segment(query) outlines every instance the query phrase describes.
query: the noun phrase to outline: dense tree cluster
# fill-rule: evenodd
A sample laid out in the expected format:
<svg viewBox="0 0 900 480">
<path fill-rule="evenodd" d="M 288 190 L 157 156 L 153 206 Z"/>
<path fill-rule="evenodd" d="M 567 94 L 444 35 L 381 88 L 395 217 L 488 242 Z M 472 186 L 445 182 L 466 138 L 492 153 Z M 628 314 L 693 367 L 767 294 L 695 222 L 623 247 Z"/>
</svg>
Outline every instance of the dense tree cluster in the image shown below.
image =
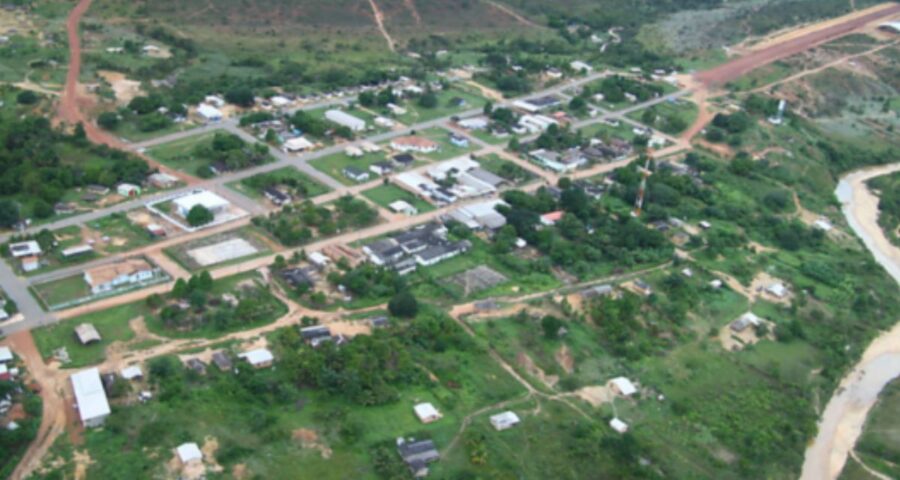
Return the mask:
<svg viewBox="0 0 900 480">
<path fill-rule="evenodd" d="M 375 222 L 378 217 L 378 212 L 364 201 L 347 196 L 340 198 L 334 202 L 331 208 L 316 205 L 309 201 L 296 205 L 284 207 L 281 211 L 272 213 L 267 217 L 254 217 L 254 223 L 264 228 L 275 236 L 284 246 L 296 246 L 304 244 L 313 239 L 316 233 L 322 236 L 329 236 L 344 231 L 349 228 L 357 228 L 366 226 Z"/>
</svg>

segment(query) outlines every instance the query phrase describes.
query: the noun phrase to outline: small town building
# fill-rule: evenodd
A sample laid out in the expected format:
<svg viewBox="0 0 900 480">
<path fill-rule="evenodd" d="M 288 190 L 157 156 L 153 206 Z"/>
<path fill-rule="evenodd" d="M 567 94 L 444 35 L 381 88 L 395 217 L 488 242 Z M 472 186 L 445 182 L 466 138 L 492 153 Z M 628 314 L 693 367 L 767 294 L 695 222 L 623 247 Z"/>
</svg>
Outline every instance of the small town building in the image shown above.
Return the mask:
<svg viewBox="0 0 900 480">
<path fill-rule="evenodd" d="M 780 282 L 776 282 L 766 287 L 766 291 L 777 298 L 785 298 L 788 294 L 788 290 L 784 284 Z"/>
<path fill-rule="evenodd" d="M 489 420 L 492 426 L 498 431 L 505 430 L 517 425 L 520 423 L 520 418 L 512 411 L 507 411 L 491 416 Z"/>
<path fill-rule="evenodd" d="M 361 157 L 366 153 L 359 147 L 352 145 L 345 148 L 344 153 L 351 158 L 356 158 Z"/>
<path fill-rule="evenodd" d="M 42 254 L 41 248 L 38 242 L 31 240 L 32 241 L 27 241 L 9 244 L 9 248 L 10 254 L 15 258 L 19 258 L 33 256 L 38 256 Z"/>
<path fill-rule="evenodd" d="M 406 464 L 415 478 L 424 478 L 429 474 L 428 464 L 440 459 L 440 455 L 432 440 L 420 440 L 397 438 L 397 444 L 398 452 L 403 460 Z"/>
<path fill-rule="evenodd" d="M 625 377 L 617 377 L 609 381 L 609 383 L 612 388 L 617 394 L 628 397 L 636 393 L 637 389 L 633 383 L 629 379 Z"/>
<path fill-rule="evenodd" d="M 174 205 L 178 214 L 186 219 L 192 208 L 198 205 L 202 206 L 214 214 L 220 213 L 227 209 L 230 204 L 227 200 L 212 192 L 205 190 L 197 190 L 190 194 L 177 198 L 172 202 Z"/>
<path fill-rule="evenodd" d="M 217 108 L 211 105 L 204 103 L 197 106 L 196 112 L 199 117 L 204 121 L 208 123 L 213 123 L 221 121 L 223 118 L 223 113 Z"/>
<path fill-rule="evenodd" d="M 350 129 L 351 131 L 358 132 L 362 131 L 366 129 L 366 122 L 363 120 L 345 112 L 337 109 L 333 109 L 325 112 L 325 118 L 330 121 L 337 124 Z"/>
<path fill-rule="evenodd" d="M 698 223 L 699 227 L 705 230 L 709 229 L 712 226 L 710 222 L 703 220 Z"/>
<path fill-rule="evenodd" d="M 274 356 L 268 349 L 262 348 L 257 349 L 242 353 L 237 356 L 247 361 L 252 366 L 257 369 L 271 367 L 274 361 Z"/>
<path fill-rule="evenodd" d="M 93 253 L 94 249 L 91 245 L 84 244 L 67 248 L 61 251 L 62 256 L 66 258 L 71 258 L 92 253 Z"/>
<path fill-rule="evenodd" d="M 196 443 L 191 442 L 189 443 L 185 443 L 177 447 L 176 451 L 179 459 L 182 465 L 187 465 L 193 462 L 202 462 L 203 455 L 199 447 Z"/>
<path fill-rule="evenodd" d="M 556 211 L 547 213 L 540 216 L 540 221 L 542 225 L 548 226 L 552 226 L 562 219 L 565 213 L 566 212 L 559 210 L 561 211 Z"/>
<path fill-rule="evenodd" d="M 303 136 L 299 136 L 286 140 L 281 148 L 287 153 L 296 153 L 306 151 L 312 149 L 315 145 L 304 137 Z"/>
<path fill-rule="evenodd" d="M 386 161 L 378 161 L 369 166 L 369 170 L 377 175 L 383 176 L 388 174 L 393 171 L 393 166 L 390 162 Z"/>
<path fill-rule="evenodd" d="M 320 270 L 324 269 L 329 265 L 331 261 L 328 257 L 317 251 L 314 251 L 307 254 L 307 260 L 314 266 Z"/>
<path fill-rule="evenodd" d="M 426 403 L 420 403 L 414 406 L 414 411 L 416 415 L 421 422 L 426 424 L 434 422 L 442 418 L 442 414 L 430 403 L 424 402 Z"/>
<path fill-rule="evenodd" d="M 6 364 L 2 363 L 0 363 L 0 381 L 8 381 L 12 379 L 9 369 Z"/>
<path fill-rule="evenodd" d="M 0 349 L 0 363 L 5 363 L 10 362 L 14 359 L 11 349 L 8 347 L 2 346 Z"/>
<path fill-rule="evenodd" d="M 140 187 L 136 185 L 127 183 L 122 183 L 117 186 L 117 193 L 122 196 L 127 198 L 131 198 L 135 197 L 140 196 L 142 191 Z"/>
<path fill-rule="evenodd" d="M 751 312 L 747 312 L 731 323 L 729 326 L 731 330 L 737 333 L 743 332 L 745 330 L 750 327 L 757 327 L 763 323 L 763 319 Z"/>
<path fill-rule="evenodd" d="M 487 117 L 478 116 L 459 120 L 457 123 L 461 128 L 468 130 L 483 130 L 487 129 L 489 125 L 489 121 Z"/>
<path fill-rule="evenodd" d="M 206 365 L 202 361 L 197 358 L 189 358 L 186 363 L 187 368 L 195 372 L 200 375 L 206 375 Z"/>
<path fill-rule="evenodd" d="M 154 223 L 147 225 L 146 229 L 151 236 L 156 237 L 163 237 L 167 235 L 167 232 L 163 226 L 159 224 Z"/>
<path fill-rule="evenodd" d="M 573 70 L 580 73 L 590 73 L 593 71 L 593 67 L 585 62 L 580 60 L 577 60 L 570 62 L 569 66 Z"/>
<path fill-rule="evenodd" d="M 108 292 L 118 287 L 135 284 L 152 279 L 154 275 L 155 269 L 145 260 L 140 258 L 136 258 L 99 266 L 88 270 L 83 274 L 85 282 L 91 287 L 91 292 L 95 295 Z"/>
<path fill-rule="evenodd" d="M 122 377 L 126 380 L 139 380 L 143 378 L 143 373 L 141 367 L 136 365 L 132 365 L 122 369 L 120 373 Z"/>
<path fill-rule="evenodd" d="M 87 428 L 101 426 L 111 412 L 105 391 L 97 368 L 91 368 L 74 374 L 69 378 L 72 384 L 78 411 L 83 426 Z"/>
<path fill-rule="evenodd" d="M 149 184 L 156 188 L 163 189 L 167 189 L 172 187 L 176 185 L 179 180 L 175 177 L 165 173 L 159 172 L 148 176 L 147 180 Z"/>
<path fill-rule="evenodd" d="M 451 144 L 460 148 L 468 148 L 469 144 L 469 140 L 464 136 L 451 132 L 449 135 L 449 140 Z"/>
<path fill-rule="evenodd" d="M 285 205 L 291 202 L 292 199 L 291 195 L 273 186 L 269 186 L 263 189 L 264 196 L 276 205 L 281 206 Z"/>
<path fill-rule="evenodd" d="M 212 362 L 218 367 L 220 371 L 228 371 L 232 370 L 233 366 L 231 359 L 227 353 L 223 349 L 212 353 Z"/>
<path fill-rule="evenodd" d="M 603 284 L 590 287 L 585 289 L 580 292 L 580 297 L 585 300 L 588 299 L 612 295 L 615 292 L 612 286 L 608 284 Z"/>
<path fill-rule="evenodd" d="M 393 139 L 390 144 L 392 149 L 402 152 L 416 152 L 426 154 L 436 152 L 439 148 L 439 144 L 436 142 L 426 138 L 417 136 L 406 136 Z"/>
<path fill-rule="evenodd" d="M 714 279 L 709 282 L 710 287 L 714 289 L 718 289 L 722 287 L 724 285 L 723 284 L 722 280 L 718 279 Z"/>
<path fill-rule="evenodd" d="M 397 200 L 389 204 L 389 208 L 396 213 L 402 213 L 411 216 L 418 214 L 418 211 L 415 207 L 404 200 Z"/>
<path fill-rule="evenodd" d="M 609 423 L 610 427 L 614 429 L 617 433 L 623 434 L 628 431 L 628 425 L 623 421 L 619 419 L 614 417 Z"/>
<path fill-rule="evenodd" d="M 341 173 L 346 177 L 358 183 L 365 182 L 369 180 L 370 176 L 369 172 L 358 167 L 350 165 L 343 168 Z"/>
<path fill-rule="evenodd" d="M 93 342 L 97 342 L 101 341 L 101 336 L 93 324 L 87 323 L 82 323 L 75 327 L 74 331 L 77 339 L 83 345 L 87 345 Z"/>
<path fill-rule="evenodd" d="M 40 268 L 41 265 L 39 257 L 35 256 L 31 256 L 27 257 L 23 257 L 21 260 L 21 267 L 24 272 L 32 272 Z"/>
</svg>

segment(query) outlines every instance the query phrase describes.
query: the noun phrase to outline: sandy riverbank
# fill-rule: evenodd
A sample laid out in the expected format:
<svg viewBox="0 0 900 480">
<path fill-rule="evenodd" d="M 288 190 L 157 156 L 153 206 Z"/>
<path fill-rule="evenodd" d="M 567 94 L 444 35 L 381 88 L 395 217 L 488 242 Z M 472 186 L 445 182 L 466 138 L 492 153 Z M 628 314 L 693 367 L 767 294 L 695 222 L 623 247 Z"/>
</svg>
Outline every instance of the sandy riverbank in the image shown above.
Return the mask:
<svg viewBox="0 0 900 480">
<path fill-rule="evenodd" d="M 889 382 L 900 375 L 900 322 L 891 329 L 882 334 L 871 343 L 856 366 L 841 382 L 835 394 L 828 403 L 820 419 L 817 436 L 807 449 L 801 476 L 801 480 L 837 479 L 863 428 L 868 412 L 874 406 L 881 391 Z M 859 170 L 843 177 L 836 190 L 836 195 L 843 205 L 842 209 L 850 226 L 872 253 L 878 263 L 882 265 L 896 281 L 900 284 L 900 250 L 887 239 L 878 224 L 878 199 L 866 186 L 867 181 L 876 177 L 900 171 L 900 163 Z"/>
</svg>

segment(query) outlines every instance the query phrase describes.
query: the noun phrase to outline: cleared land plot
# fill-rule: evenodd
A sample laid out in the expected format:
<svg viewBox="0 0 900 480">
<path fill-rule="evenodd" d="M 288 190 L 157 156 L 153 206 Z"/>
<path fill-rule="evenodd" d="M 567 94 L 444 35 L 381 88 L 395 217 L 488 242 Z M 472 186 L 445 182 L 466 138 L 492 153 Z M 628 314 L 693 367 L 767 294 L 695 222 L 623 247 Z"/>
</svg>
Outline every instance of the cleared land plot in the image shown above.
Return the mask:
<svg viewBox="0 0 900 480">
<path fill-rule="evenodd" d="M 419 155 L 434 160 L 445 160 L 471 153 L 477 150 L 473 142 L 470 142 L 468 147 L 460 147 L 451 143 L 449 139 L 450 132 L 446 129 L 435 127 L 417 133 L 417 135 L 427 138 L 439 144 L 439 148 L 436 152 Z"/>
<path fill-rule="evenodd" d="M 360 157 L 354 158 L 340 152 L 310 161 L 309 164 L 321 172 L 325 173 L 344 185 L 356 185 L 357 182 L 347 177 L 343 172 L 344 168 L 352 166 L 368 172 L 371 180 L 379 177 L 368 168 L 376 162 L 384 161 L 388 161 L 387 155 L 383 152 L 368 153 Z M 417 162 L 412 165 L 416 166 Z M 396 164 L 392 165 L 396 168 Z"/>
<path fill-rule="evenodd" d="M 482 291 L 503 283 L 508 280 L 506 276 L 486 266 L 479 266 L 449 277 L 448 281 L 462 289 L 465 296 Z"/>
<path fill-rule="evenodd" d="M 437 100 L 437 105 L 433 108 L 426 108 L 419 105 L 416 99 L 404 102 L 403 107 L 407 109 L 407 113 L 396 118 L 400 121 L 408 125 L 422 122 L 453 115 L 457 113 L 472 109 L 482 108 L 486 100 L 479 95 L 454 87 L 440 92 L 436 92 Z M 465 102 L 461 105 L 457 105 L 451 101 L 455 99 L 461 99 Z"/>
<path fill-rule="evenodd" d="M 320 183 L 293 167 L 285 167 L 280 169 L 255 175 L 239 181 L 228 183 L 227 186 L 252 198 L 259 199 L 264 197 L 264 189 L 270 187 L 277 187 L 282 188 L 292 195 L 295 199 L 302 199 L 315 197 L 329 192 L 330 188 Z"/>
<path fill-rule="evenodd" d="M 225 131 L 215 131 L 199 135 L 195 135 L 150 148 L 145 152 L 150 156 L 164 164 L 177 170 L 191 174 L 196 173 L 198 169 L 208 164 L 208 159 L 197 156 L 192 153 L 194 149 L 200 146 L 211 144 L 214 136 L 217 132 L 221 133 Z"/>
<path fill-rule="evenodd" d="M 118 341 L 125 342 L 133 339 L 134 333 L 129 325 L 129 321 L 145 314 L 146 310 L 143 301 L 115 307 L 73 318 L 50 326 L 37 329 L 32 332 L 36 344 L 43 358 L 48 359 L 52 358 L 55 350 L 64 347 L 71 361 L 62 366 L 66 368 L 78 368 L 98 363 L 104 360 L 106 353 L 106 349 L 110 343 Z M 88 323 L 94 325 L 101 337 L 101 341 L 82 346 L 75 336 L 73 328 L 83 323 Z"/>
<path fill-rule="evenodd" d="M 164 250 L 167 255 L 189 271 L 194 271 L 213 266 L 233 262 L 237 260 L 269 254 L 271 250 L 261 233 L 252 228 L 248 227 L 234 231 L 226 232 L 196 240 L 168 248 Z"/>
<path fill-rule="evenodd" d="M 516 185 L 527 183 L 537 177 L 534 174 L 511 161 L 505 159 L 496 154 L 491 154 L 480 156 L 477 159 L 483 169 L 495 174 L 503 178 Z"/>
<path fill-rule="evenodd" d="M 411 193 L 392 184 L 386 184 L 363 191 L 362 195 L 371 200 L 375 203 L 387 209 L 391 203 L 400 200 L 405 201 L 417 209 L 420 214 L 435 209 L 432 205 Z"/>
<path fill-rule="evenodd" d="M 669 102 L 665 102 L 655 106 L 628 114 L 628 117 L 645 124 L 650 127 L 668 134 L 673 135 L 679 134 L 690 126 L 696 117 L 698 112 L 697 106 L 692 102 L 681 100 L 674 100 Z"/>
</svg>

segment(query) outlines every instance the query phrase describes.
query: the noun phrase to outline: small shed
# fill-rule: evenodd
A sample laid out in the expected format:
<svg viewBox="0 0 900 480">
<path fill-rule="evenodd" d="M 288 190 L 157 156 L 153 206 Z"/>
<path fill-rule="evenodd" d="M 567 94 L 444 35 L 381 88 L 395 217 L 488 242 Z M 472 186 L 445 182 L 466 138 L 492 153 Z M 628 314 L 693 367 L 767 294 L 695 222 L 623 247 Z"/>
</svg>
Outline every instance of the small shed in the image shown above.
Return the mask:
<svg viewBox="0 0 900 480">
<path fill-rule="evenodd" d="M 221 371 L 230 371 L 233 367 L 232 361 L 224 351 L 220 350 L 212 353 L 212 360 L 219 369 Z"/>
<path fill-rule="evenodd" d="M 622 435 L 628 431 L 628 424 L 623 421 L 617 418 L 612 418 L 609 423 L 610 427 Z"/>
<path fill-rule="evenodd" d="M 414 406 L 414 412 L 421 422 L 426 424 L 434 422 L 442 418 L 442 414 L 430 403 L 424 402 L 426 403 L 421 403 Z"/>
<path fill-rule="evenodd" d="M 10 348 L 5 346 L 0 348 L 0 363 L 12 362 L 13 356 L 12 352 Z"/>
<path fill-rule="evenodd" d="M 506 430 L 520 423 L 520 418 L 512 411 L 507 411 L 490 417 L 490 424 L 498 431 Z"/>
<path fill-rule="evenodd" d="M 199 447 L 196 443 L 191 442 L 180 445 L 176 450 L 179 459 L 184 466 L 192 462 L 202 462 L 203 455 Z"/>
<path fill-rule="evenodd" d="M 93 342 L 97 342 L 101 341 L 101 337 L 95 326 L 89 323 L 83 323 L 75 327 L 75 334 L 77 338 L 82 345 L 87 345 Z"/>
<path fill-rule="evenodd" d="M 637 389 L 633 383 L 629 379 L 625 377 L 616 377 L 609 382 L 617 393 L 623 396 L 630 396 L 636 393 Z"/>
<path fill-rule="evenodd" d="M 123 379 L 130 380 L 139 380 L 143 377 L 143 373 L 140 367 L 136 365 L 132 365 L 121 370 L 121 375 Z"/>
</svg>

